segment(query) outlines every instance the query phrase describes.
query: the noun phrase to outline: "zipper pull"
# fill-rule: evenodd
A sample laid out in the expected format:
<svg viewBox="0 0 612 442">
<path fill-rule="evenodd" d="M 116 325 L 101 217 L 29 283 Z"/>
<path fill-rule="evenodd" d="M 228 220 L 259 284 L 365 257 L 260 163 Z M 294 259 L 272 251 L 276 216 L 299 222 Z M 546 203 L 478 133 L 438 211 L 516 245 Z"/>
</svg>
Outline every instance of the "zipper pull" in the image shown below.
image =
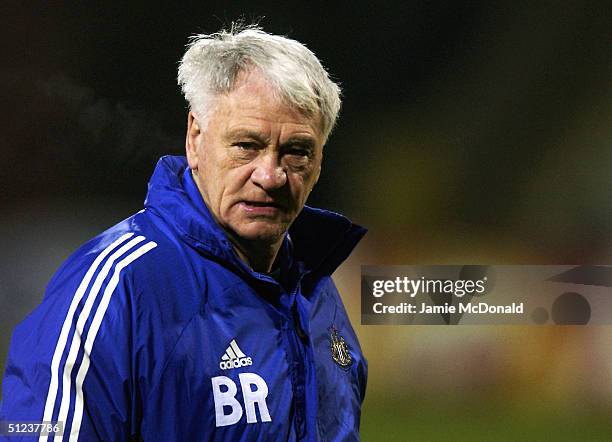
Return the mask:
<svg viewBox="0 0 612 442">
<path fill-rule="evenodd" d="M 308 335 L 303 329 L 301 325 L 299 315 L 297 311 L 297 305 L 295 302 L 292 308 L 292 314 L 296 331 L 298 336 L 302 342 L 306 344 L 308 341 Z"/>
</svg>

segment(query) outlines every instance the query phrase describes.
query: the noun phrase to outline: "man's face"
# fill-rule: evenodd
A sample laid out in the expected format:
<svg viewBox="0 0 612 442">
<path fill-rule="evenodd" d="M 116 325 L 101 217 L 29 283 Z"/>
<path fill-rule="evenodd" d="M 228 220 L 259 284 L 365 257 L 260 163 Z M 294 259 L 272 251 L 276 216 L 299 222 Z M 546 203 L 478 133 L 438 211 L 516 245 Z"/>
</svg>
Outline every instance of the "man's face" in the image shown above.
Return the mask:
<svg viewBox="0 0 612 442">
<path fill-rule="evenodd" d="M 204 200 L 218 223 L 235 239 L 245 241 L 261 241 L 272 244 L 280 241 L 290 225 L 302 209 L 320 174 L 323 144 L 323 138 L 318 117 L 309 118 L 277 99 L 268 83 L 256 72 L 241 75 L 234 90 L 217 98 L 214 102 L 214 108 L 203 125 L 194 114 L 190 113 L 186 145 L 188 162 Z"/>
</svg>

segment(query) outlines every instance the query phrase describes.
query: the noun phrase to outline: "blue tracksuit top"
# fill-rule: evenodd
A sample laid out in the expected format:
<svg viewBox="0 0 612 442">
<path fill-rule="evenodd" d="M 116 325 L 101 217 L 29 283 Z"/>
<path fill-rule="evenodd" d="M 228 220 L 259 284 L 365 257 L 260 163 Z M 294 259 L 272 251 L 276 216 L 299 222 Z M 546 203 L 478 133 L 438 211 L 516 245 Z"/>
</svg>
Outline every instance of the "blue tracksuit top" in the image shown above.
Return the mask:
<svg viewBox="0 0 612 442">
<path fill-rule="evenodd" d="M 5 374 L 0 419 L 16 421 L 63 421 L 64 435 L 53 440 L 250 441 L 320 440 L 325 441 L 359 440 L 360 411 L 366 388 L 367 366 L 356 337 L 330 275 L 350 253 L 366 231 L 340 215 L 306 206 L 289 229 L 277 258 L 281 273 L 273 276 L 254 272 L 239 259 L 221 228 L 213 220 L 191 176 L 184 157 L 163 156 L 150 181 L 144 209 L 84 244 L 60 267 L 48 285 L 43 301 L 13 332 Z"/>
</svg>

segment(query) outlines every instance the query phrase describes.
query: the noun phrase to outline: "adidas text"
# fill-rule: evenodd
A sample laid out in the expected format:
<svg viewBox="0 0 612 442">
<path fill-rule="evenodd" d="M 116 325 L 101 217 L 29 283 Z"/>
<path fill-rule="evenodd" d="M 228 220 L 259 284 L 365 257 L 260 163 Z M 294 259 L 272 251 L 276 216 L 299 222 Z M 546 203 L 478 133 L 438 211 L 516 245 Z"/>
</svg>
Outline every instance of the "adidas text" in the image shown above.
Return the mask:
<svg viewBox="0 0 612 442">
<path fill-rule="evenodd" d="M 251 357 L 242 357 L 244 358 L 233 359 L 226 361 L 221 361 L 219 365 L 220 369 L 226 370 L 248 366 L 251 366 L 253 363 Z"/>
</svg>

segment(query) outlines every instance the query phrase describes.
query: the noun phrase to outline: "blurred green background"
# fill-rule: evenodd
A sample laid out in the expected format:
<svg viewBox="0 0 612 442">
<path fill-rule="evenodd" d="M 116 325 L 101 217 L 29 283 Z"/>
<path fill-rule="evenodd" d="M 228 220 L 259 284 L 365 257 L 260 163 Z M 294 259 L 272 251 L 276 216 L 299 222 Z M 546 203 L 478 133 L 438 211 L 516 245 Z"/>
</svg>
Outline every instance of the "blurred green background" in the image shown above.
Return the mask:
<svg viewBox="0 0 612 442">
<path fill-rule="evenodd" d="M 175 81 L 177 63 L 190 33 L 213 32 L 236 17 L 259 18 L 266 31 L 288 35 L 309 45 L 343 87 L 344 102 L 340 123 L 326 146 L 323 175 L 309 203 L 344 213 L 371 231 L 335 277 L 371 368 L 362 422 L 364 440 L 609 440 L 612 436 L 612 330 L 608 327 L 456 327 L 359 326 L 359 265 L 416 264 L 612 264 L 612 50 L 612 8 L 608 2 L 442 2 L 420 1 L 388 2 L 213 2 L 171 4 L 90 2 L 58 6 L 9 2 L 3 8 L 2 116 L 0 178 L 0 368 L 4 368 L 11 330 L 41 299 L 46 283 L 60 263 L 82 242 L 141 208 L 149 176 L 159 155 L 182 152 L 186 111 Z"/>
</svg>

